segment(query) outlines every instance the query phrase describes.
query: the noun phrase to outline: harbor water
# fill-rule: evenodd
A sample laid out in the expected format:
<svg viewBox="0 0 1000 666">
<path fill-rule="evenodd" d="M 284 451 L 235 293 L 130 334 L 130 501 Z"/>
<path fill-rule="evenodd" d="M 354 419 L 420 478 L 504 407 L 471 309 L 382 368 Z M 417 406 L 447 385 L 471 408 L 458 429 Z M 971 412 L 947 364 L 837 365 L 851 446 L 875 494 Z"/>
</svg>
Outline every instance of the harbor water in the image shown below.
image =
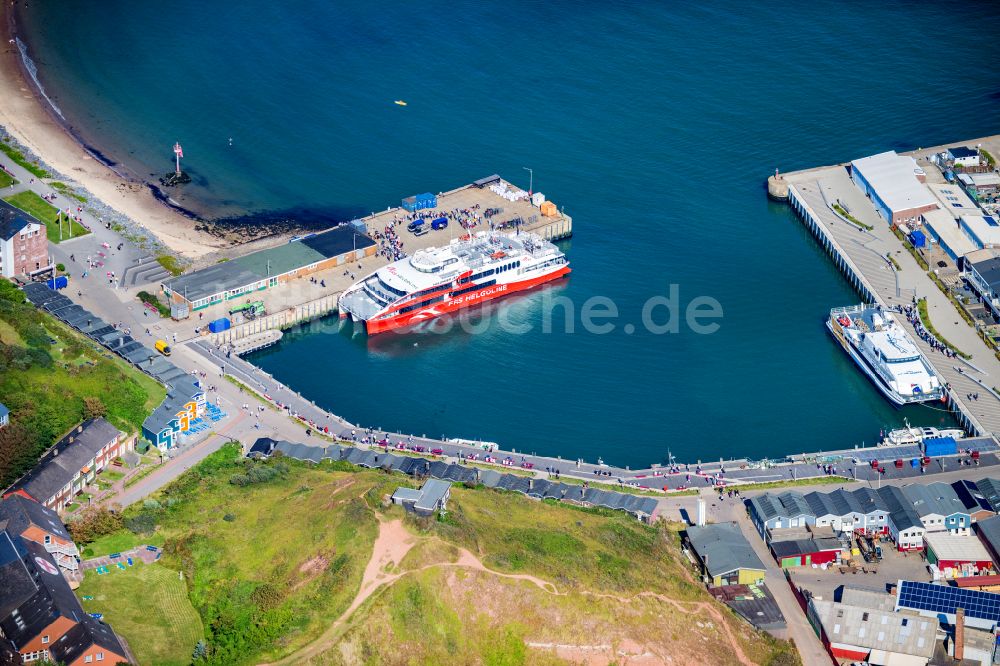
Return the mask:
<svg viewBox="0 0 1000 666">
<path fill-rule="evenodd" d="M 932 405 L 894 410 L 829 336 L 823 324 L 830 307 L 857 302 L 857 297 L 788 206 L 767 201 L 762 183 L 769 173 L 843 161 L 888 149 L 907 149 L 1000 132 L 1000 81 L 995 75 L 961 76 L 954 63 L 980 63 L 986 56 L 976 35 L 1000 17 L 1000 4 L 816 3 L 801 6 L 668 3 L 389 3 L 242 2 L 211 9 L 190 0 L 161 4 L 71 1 L 33 4 L 18 12 L 23 35 L 47 93 L 78 132 L 105 155 L 145 178 L 171 169 L 173 141 L 181 141 L 193 183 L 171 196 L 207 217 L 261 216 L 316 223 L 383 209 L 414 193 L 446 190 L 495 172 L 527 188 L 530 182 L 574 217 L 574 237 L 562 244 L 574 271 L 566 281 L 498 304 L 506 320 L 534 325 L 531 333 L 514 334 L 495 323 L 482 332 L 421 333 L 372 339 L 330 321 L 298 329 L 248 358 L 303 394 L 351 421 L 405 432 L 492 440 L 508 448 L 637 466 L 665 460 L 668 451 L 682 460 L 770 456 L 873 442 L 880 429 L 900 424 L 951 425 L 951 416 Z M 651 298 L 669 296 L 673 284 L 681 309 L 699 297 L 713 298 L 723 310 L 717 333 L 699 334 L 682 322 L 678 333 L 654 334 L 641 324 L 643 307 Z M 580 311 L 595 296 L 607 297 L 619 310 L 613 331 L 603 334 L 582 330 Z M 574 307 L 575 330 L 540 331 L 544 309 L 558 298 Z"/>
</svg>

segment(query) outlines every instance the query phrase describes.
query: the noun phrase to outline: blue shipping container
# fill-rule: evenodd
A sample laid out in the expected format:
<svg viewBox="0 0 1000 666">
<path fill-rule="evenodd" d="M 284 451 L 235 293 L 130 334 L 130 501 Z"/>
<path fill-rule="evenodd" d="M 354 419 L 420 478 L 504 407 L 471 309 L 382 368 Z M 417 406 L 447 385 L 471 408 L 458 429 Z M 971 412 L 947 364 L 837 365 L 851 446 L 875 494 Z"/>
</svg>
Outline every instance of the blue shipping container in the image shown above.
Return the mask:
<svg viewBox="0 0 1000 666">
<path fill-rule="evenodd" d="M 939 437 L 937 438 L 931 438 L 924 440 L 924 445 L 925 455 L 929 457 L 937 457 L 957 454 L 958 448 L 956 440 L 951 437 Z"/>
<path fill-rule="evenodd" d="M 916 230 L 911 233 L 911 238 L 914 248 L 923 248 L 926 244 L 926 237 L 924 233 L 920 230 Z"/>
<path fill-rule="evenodd" d="M 209 331 L 213 333 L 217 333 L 222 332 L 229 329 L 231 326 L 230 320 L 227 318 L 220 318 L 209 323 Z"/>
<path fill-rule="evenodd" d="M 416 197 L 407 197 L 402 200 L 401 207 L 410 212 L 415 212 L 418 208 L 417 200 Z"/>
<path fill-rule="evenodd" d="M 59 276 L 55 278 L 49 280 L 45 283 L 50 289 L 54 290 L 65 289 L 68 285 L 68 278 L 65 276 Z"/>
</svg>

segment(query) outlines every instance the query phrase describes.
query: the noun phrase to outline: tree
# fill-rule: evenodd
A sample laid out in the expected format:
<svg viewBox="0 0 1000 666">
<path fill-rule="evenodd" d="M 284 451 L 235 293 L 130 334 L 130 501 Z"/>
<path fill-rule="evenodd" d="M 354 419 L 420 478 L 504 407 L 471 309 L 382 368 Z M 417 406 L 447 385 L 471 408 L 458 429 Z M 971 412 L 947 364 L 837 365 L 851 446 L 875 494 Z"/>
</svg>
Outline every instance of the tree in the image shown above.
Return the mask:
<svg viewBox="0 0 1000 666">
<path fill-rule="evenodd" d="M 100 537 L 120 530 L 123 526 L 123 520 L 121 515 L 103 507 L 92 507 L 82 512 L 77 519 L 71 522 L 68 527 L 74 541 L 80 544 L 90 543 Z"/>
<path fill-rule="evenodd" d="M 94 396 L 86 396 L 84 399 L 84 408 L 83 415 L 85 420 L 106 416 L 107 410 L 100 397 Z"/>
</svg>

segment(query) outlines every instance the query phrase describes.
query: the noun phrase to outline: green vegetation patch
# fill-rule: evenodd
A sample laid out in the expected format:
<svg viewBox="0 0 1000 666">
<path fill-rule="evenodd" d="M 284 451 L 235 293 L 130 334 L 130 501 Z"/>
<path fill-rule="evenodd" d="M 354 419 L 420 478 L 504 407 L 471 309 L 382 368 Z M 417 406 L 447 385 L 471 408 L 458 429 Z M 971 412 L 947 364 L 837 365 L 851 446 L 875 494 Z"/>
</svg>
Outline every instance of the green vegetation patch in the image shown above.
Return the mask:
<svg viewBox="0 0 1000 666">
<path fill-rule="evenodd" d="M 187 598 L 187 588 L 178 571 L 170 569 L 159 563 L 145 565 L 140 563 L 124 570 L 112 566 L 108 574 L 98 575 L 93 571 L 88 571 L 77 593 L 86 612 L 105 614 L 103 619 L 125 638 L 140 664 L 146 664 L 186 666 L 191 663 L 192 651 L 204 635 L 201 619 Z"/>
<path fill-rule="evenodd" d="M 17 164 L 24 168 L 37 178 L 43 179 L 51 177 L 50 173 L 40 166 L 37 161 L 29 161 L 23 153 L 9 143 L 9 139 L 0 140 L 0 151 Z"/>
<path fill-rule="evenodd" d="M 5 201 L 27 213 L 46 225 L 46 231 L 48 240 L 53 243 L 59 243 L 63 240 L 67 240 L 89 234 L 90 231 L 65 214 L 60 215 L 58 209 L 50 204 L 33 191 L 24 191 L 17 194 L 4 198 Z"/>
<path fill-rule="evenodd" d="M 153 306 L 162 318 L 169 318 L 171 313 L 169 307 L 161 302 L 156 295 L 150 293 L 145 291 L 139 291 L 137 296 L 144 304 L 148 304 Z"/>
<path fill-rule="evenodd" d="M 875 227 L 862 222 L 848 212 L 839 204 L 833 204 L 832 207 L 839 215 L 861 229 L 872 231 Z"/>
<path fill-rule="evenodd" d="M 16 179 L 4 170 L 0 169 L 0 188 L 6 188 L 18 183 Z"/>
<path fill-rule="evenodd" d="M 48 185 L 55 190 L 68 197 L 72 198 L 81 203 L 87 203 L 87 198 L 77 192 L 67 184 L 58 181 L 48 182 Z"/>
<path fill-rule="evenodd" d="M 180 275 L 184 269 L 179 260 L 171 255 L 163 254 L 156 257 L 156 259 L 159 264 L 173 275 L 176 276 Z"/>
<path fill-rule="evenodd" d="M 102 415 L 124 432 L 137 432 L 150 411 L 162 401 L 165 395 L 164 387 L 151 378 L 105 352 L 94 343 L 25 302 L 23 293 L 7 280 L 0 279 L 0 321 L 3 325 L 0 347 L 0 400 L 12 411 L 10 424 L 0 430 L 0 485 L 6 486 L 35 464 L 41 453 L 82 420 Z"/>
</svg>

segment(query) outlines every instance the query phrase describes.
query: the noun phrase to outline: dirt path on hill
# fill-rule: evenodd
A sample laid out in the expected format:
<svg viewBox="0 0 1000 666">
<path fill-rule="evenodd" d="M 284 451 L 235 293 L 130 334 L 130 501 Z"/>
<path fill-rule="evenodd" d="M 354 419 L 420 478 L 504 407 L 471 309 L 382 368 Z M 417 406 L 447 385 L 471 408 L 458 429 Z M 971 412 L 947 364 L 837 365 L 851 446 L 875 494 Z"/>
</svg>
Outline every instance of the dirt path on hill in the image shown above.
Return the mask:
<svg viewBox="0 0 1000 666">
<path fill-rule="evenodd" d="M 419 540 L 407 531 L 400 520 L 387 521 L 380 519 L 379 532 L 374 545 L 372 555 L 365 569 L 359 591 L 350 605 L 338 619 L 315 640 L 298 651 L 273 664 L 261 664 L 261 666 L 281 666 L 302 663 L 334 647 L 345 625 L 355 611 L 381 587 L 390 585 L 405 575 L 437 567 L 453 567 L 482 572 L 496 577 L 527 581 L 546 593 L 559 596 L 568 594 L 559 591 L 553 583 L 528 574 L 510 574 L 489 569 L 482 561 L 467 549 L 459 548 L 459 558 L 454 562 L 439 562 L 404 571 L 388 572 L 397 566 Z M 709 602 L 681 602 L 654 592 L 643 592 L 630 597 L 584 591 L 586 595 L 614 600 L 623 603 L 630 603 L 641 597 L 653 598 L 671 605 L 685 614 L 703 611 L 721 627 L 737 659 L 746 666 L 753 666 L 753 662 L 747 657 L 720 611 Z M 544 648 L 554 647 L 560 656 L 587 664 L 606 664 L 610 646 L 556 645 L 529 643 L 529 647 Z M 637 644 L 627 643 L 612 658 L 624 657 L 629 664 L 653 664 L 666 663 L 662 657 L 645 651 Z"/>
</svg>

